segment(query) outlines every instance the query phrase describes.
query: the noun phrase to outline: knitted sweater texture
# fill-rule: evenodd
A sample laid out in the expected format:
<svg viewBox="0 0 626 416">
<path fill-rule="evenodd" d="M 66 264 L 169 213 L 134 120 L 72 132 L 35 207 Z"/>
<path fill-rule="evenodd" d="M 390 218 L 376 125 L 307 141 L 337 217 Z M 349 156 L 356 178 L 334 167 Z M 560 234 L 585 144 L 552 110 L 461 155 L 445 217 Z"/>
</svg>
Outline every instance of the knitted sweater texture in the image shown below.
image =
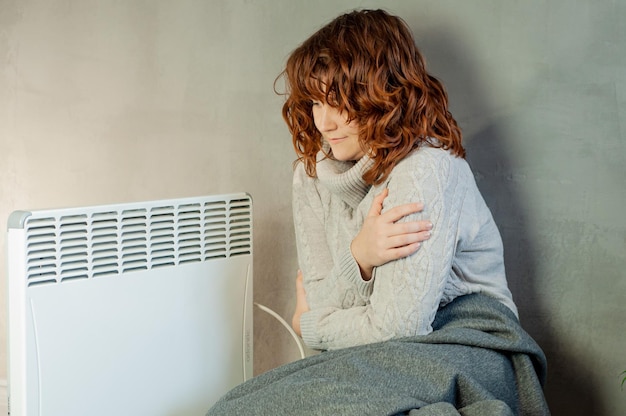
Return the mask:
<svg viewBox="0 0 626 416">
<path fill-rule="evenodd" d="M 315 349 L 335 349 L 429 333 L 438 308 L 465 294 L 481 292 L 496 298 L 517 314 L 517 310 L 506 282 L 501 237 L 492 216 L 477 187 L 472 173 L 466 161 L 438 148 L 423 146 L 398 163 L 384 183 L 376 186 L 367 185 L 361 178 L 372 162 L 366 156 L 355 163 L 321 159 L 317 164 L 317 178 L 308 177 L 301 163 L 296 167 L 293 184 L 293 209 L 299 265 L 302 272 L 310 310 L 301 316 L 302 337 L 308 347 Z M 350 251 L 350 243 L 359 231 L 375 197 L 386 188 L 390 191 L 384 201 L 383 212 L 404 203 L 423 202 L 425 207 L 422 212 L 405 217 L 401 221 L 428 219 L 433 223 L 432 235 L 414 254 L 377 267 L 371 280 L 363 281 L 359 268 Z"/>
</svg>

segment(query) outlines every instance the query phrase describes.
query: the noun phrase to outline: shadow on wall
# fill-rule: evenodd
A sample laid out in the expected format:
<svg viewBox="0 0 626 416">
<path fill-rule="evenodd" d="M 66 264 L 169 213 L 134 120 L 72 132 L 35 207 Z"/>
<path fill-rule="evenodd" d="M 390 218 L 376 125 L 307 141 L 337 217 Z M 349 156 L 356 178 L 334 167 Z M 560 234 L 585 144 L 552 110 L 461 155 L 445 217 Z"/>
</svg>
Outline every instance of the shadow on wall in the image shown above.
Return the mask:
<svg viewBox="0 0 626 416">
<path fill-rule="evenodd" d="M 481 91 L 480 81 L 474 59 L 470 54 L 471 48 L 464 45 L 461 36 L 429 30 L 427 36 L 421 37 L 418 31 L 414 28 L 418 46 L 427 60 L 427 66 L 434 76 L 443 81 L 450 95 L 452 111 L 465 134 L 464 140 L 467 150 L 467 159 L 473 170 L 479 187 L 492 212 L 503 238 L 508 282 L 519 310 L 522 324 L 544 350 L 548 360 L 548 380 L 544 390 L 551 412 L 555 414 L 582 415 L 602 415 L 607 414 L 597 394 L 597 387 L 588 365 L 569 355 L 562 342 L 553 335 L 550 317 L 543 303 L 549 296 L 538 294 L 537 255 L 530 227 L 526 217 L 531 210 L 526 198 L 522 197 L 522 188 L 515 178 L 519 170 L 515 156 L 506 145 L 511 141 L 508 120 L 496 117 L 493 103 L 489 102 L 485 91 Z M 409 25 L 415 28 L 419 27 L 408 20 Z M 449 28 L 454 26 L 442 25 Z"/>
</svg>

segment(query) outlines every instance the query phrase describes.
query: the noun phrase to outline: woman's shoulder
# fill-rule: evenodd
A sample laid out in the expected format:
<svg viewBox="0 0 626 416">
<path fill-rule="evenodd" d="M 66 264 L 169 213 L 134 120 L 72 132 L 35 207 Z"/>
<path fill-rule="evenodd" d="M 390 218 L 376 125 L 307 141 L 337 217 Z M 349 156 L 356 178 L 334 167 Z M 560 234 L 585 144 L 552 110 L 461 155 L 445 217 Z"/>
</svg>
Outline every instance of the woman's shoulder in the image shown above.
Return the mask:
<svg viewBox="0 0 626 416">
<path fill-rule="evenodd" d="M 427 145 L 424 145 L 415 150 L 407 156 L 394 167 L 391 175 L 403 175 L 407 174 L 414 175 L 422 175 L 426 170 L 431 174 L 447 175 L 452 171 L 468 171 L 469 167 L 464 159 L 459 157 L 444 149 Z"/>
<path fill-rule="evenodd" d="M 307 176 L 305 168 L 304 163 L 300 161 L 296 161 L 294 164 L 294 175 L 293 173 L 294 181 L 296 178 L 300 179 Z"/>
<path fill-rule="evenodd" d="M 304 163 L 300 161 L 296 161 L 294 165 L 293 180 L 293 185 L 300 187 L 313 186 L 316 178 L 310 176 L 306 171 Z"/>
</svg>

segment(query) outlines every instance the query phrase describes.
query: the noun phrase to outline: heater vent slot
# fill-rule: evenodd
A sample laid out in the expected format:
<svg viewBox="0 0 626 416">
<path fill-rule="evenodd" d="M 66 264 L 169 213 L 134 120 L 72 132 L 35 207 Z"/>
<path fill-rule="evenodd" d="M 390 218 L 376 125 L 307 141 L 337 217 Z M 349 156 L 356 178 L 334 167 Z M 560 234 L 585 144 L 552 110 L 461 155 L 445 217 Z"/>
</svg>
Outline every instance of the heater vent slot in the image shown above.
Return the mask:
<svg viewBox="0 0 626 416">
<path fill-rule="evenodd" d="M 26 285 L 54 284 L 81 279 L 99 278 L 119 275 L 123 273 L 231 257 L 252 253 L 252 200 L 248 197 L 242 198 L 238 195 L 234 199 L 194 198 L 160 201 L 138 205 L 110 206 L 84 208 L 74 213 L 72 209 L 36 212 L 26 218 L 24 226 L 26 235 Z"/>
</svg>

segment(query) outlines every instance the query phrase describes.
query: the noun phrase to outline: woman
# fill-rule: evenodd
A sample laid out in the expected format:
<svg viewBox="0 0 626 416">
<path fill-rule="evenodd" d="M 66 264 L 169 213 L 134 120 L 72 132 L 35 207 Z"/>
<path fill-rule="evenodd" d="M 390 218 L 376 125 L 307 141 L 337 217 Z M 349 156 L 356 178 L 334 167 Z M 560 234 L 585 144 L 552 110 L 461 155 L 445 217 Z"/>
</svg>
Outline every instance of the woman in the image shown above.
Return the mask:
<svg viewBox="0 0 626 416">
<path fill-rule="evenodd" d="M 298 155 L 293 184 L 293 209 L 300 270 L 297 280 L 297 306 L 291 323 L 309 347 L 326 351 L 275 369 L 247 381 L 229 392 L 209 411 L 209 415 L 251 414 L 262 415 L 391 415 L 404 414 L 473 415 L 548 414 L 541 388 L 545 375 L 545 355 L 519 325 L 517 312 L 505 279 L 501 238 L 465 160 L 461 133 L 449 110 L 446 93 L 440 82 L 428 74 L 408 28 L 401 19 L 378 9 L 343 14 L 315 33 L 291 54 L 283 74 L 287 85 L 287 99 L 282 110 Z"/>
<path fill-rule="evenodd" d="M 489 210 L 480 194 L 464 156 L 460 130 L 448 109 L 448 100 L 442 84 L 428 73 L 408 27 L 398 18 L 379 10 L 349 13 L 338 18 L 312 36 L 291 54 L 284 72 L 289 90 L 283 114 L 291 132 L 300 163 L 296 167 L 293 188 L 293 206 L 302 284 L 298 284 L 297 306 L 292 323 L 310 348 L 327 350 L 428 333 L 438 308 L 459 296 L 479 292 L 491 295 L 517 313 L 505 277 L 501 238 Z M 429 219 L 435 232 L 418 251 L 419 241 L 428 238 L 427 225 L 417 219 Z M 416 201 L 422 201 L 426 207 L 419 213 Z"/>
</svg>

